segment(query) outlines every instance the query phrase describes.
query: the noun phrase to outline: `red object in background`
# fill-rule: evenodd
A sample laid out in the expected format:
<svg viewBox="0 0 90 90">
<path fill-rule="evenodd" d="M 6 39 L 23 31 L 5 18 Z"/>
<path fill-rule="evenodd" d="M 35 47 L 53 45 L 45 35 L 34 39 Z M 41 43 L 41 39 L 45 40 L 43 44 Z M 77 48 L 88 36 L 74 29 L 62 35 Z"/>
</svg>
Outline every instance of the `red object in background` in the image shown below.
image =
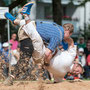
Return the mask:
<svg viewBox="0 0 90 90">
<path fill-rule="evenodd" d="M 79 77 L 74 77 L 74 79 L 79 79 Z"/>
<path fill-rule="evenodd" d="M 78 59 L 78 56 L 76 55 L 75 59 Z"/>
<path fill-rule="evenodd" d="M 88 55 L 86 60 L 87 64 L 87 66 L 89 62 L 90 64 L 90 54 Z"/>
<path fill-rule="evenodd" d="M 64 77 L 63 80 L 66 80 Z"/>
<path fill-rule="evenodd" d="M 70 18 L 70 16 L 63 16 L 63 18 Z"/>
</svg>

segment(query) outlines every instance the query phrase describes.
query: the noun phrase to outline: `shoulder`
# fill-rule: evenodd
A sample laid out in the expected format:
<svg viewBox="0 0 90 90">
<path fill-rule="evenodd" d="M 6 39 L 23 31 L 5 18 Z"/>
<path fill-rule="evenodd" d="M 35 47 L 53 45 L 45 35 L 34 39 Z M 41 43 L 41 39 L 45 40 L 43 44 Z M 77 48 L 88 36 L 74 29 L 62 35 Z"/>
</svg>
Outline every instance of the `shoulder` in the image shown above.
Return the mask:
<svg viewBox="0 0 90 90">
<path fill-rule="evenodd" d="M 17 39 L 15 42 L 16 43 L 18 43 Z"/>
<path fill-rule="evenodd" d="M 12 43 L 12 40 L 10 40 L 10 43 Z"/>
</svg>

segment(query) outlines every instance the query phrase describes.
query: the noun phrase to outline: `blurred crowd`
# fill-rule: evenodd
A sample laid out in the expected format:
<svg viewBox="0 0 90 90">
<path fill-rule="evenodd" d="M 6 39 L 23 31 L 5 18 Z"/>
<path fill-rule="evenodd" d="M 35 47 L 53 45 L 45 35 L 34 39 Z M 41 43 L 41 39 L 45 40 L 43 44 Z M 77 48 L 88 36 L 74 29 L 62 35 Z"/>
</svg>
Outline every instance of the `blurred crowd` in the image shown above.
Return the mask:
<svg viewBox="0 0 90 90">
<path fill-rule="evenodd" d="M 73 73 L 68 72 L 66 76 L 65 75 L 66 79 L 71 79 L 69 80 L 76 79 L 90 79 L 90 38 L 86 39 L 88 40 L 86 42 L 83 37 L 80 37 L 78 43 L 74 43 L 77 45 L 77 54 L 74 61 L 75 65 L 77 62 L 80 66 L 81 64 L 81 66 L 83 69 L 82 73 L 80 75 L 78 70 L 80 70 L 79 68 L 77 71 L 77 75 Z"/>
<path fill-rule="evenodd" d="M 1 68 L 0 73 L 0 79 L 5 79 L 11 74 L 12 77 L 16 80 L 38 80 L 39 77 L 42 76 L 44 80 L 45 79 L 47 78 L 48 79 L 50 78 L 49 73 L 44 67 L 41 67 L 41 64 L 35 64 L 31 57 L 31 55 L 30 55 L 31 53 L 30 51 L 30 54 L 27 54 L 28 56 L 25 55 L 25 53 L 23 54 L 24 53 L 19 50 L 21 49 L 19 48 L 23 49 L 22 45 L 21 48 L 20 45 L 20 43 L 16 40 L 17 36 L 14 32 L 11 36 L 11 39 L 8 43 L 8 41 L 3 43 L 2 45 L 0 42 L 0 70 Z M 26 43 L 24 42 L 24 44 L 28 44 Z"/>
<path fill-rule="evenodd" d="M 81 63 L 81 64 L 84 69 L 83 77 L 89 79 L 90 79 L 90 39 L 89 37 L 85 43 L 85 41 L 83 37 L 82 36 L 79 40 L 79 43 L 76 45 L 78 46 L 77 55 L 75 61 L 79 63 Z"/>
<path fill-rule="evenodd" d="M 0 43 L 0 78 L 3 78 L 4 79 L 8 77 L 10 71 L 13 78 L 14 77 L 15 80 L 38 80 L 38 78 L 41 74 L 44 80 L 47 79 L 52 81 L 54 80 L 53 75 L 46 70 L 45 67 L 41 67 L 41 65 L 40 64 L 36 65 L 33 61 L 31 57 L 28 62 L 28 57 L 24 58 L 20 56 L 20 45 L 18 41 L 16 40 L 17 36 L 14 32 L 11 37 L 10 43 L 7 42 L 9 41 L 2 43 L 4 44 Z M 87 41 L 85 41 L 83 37 L 80 37 L 78 43 L 76 43 L 77 45 L 77 54 L 75 59 L 73 63 L 79 68 L 80 67 L 80 69 L 75 68 L 78 69 L 75 71 L 78 71 L 75 74 L 73 70 L 73 73 L 69 72 L 65 75 L 64 80 L 67 79 L 67 80 L 82 79 L 90 79 L 90 39 L 89 37 Z M 82 70 L 83 68 L 82 73 L 78 73 L 80 72 L 78 70 L 81 70 L 82 67 Z"/>
</svg>

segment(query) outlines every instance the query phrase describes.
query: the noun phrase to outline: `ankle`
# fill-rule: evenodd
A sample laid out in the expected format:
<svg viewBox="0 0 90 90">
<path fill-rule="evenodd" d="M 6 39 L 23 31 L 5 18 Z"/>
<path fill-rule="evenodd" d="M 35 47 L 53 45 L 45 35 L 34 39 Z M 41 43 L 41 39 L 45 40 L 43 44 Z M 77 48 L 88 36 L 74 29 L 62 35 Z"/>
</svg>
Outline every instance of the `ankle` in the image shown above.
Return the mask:
<svg viewBox="0 0 90 90">
<path fill-rule="evenodd" d="M 25 14 L 23 15 L 26 22 L 27 25 L 30 21 L 30 19 L 29 15 Z"/>
<path fill-rule="evenodd" d="M 29 20 L 27 20 L 26 23 L 27 24 L 31 21 Z"/>
<path fill-rule="evenodd" d="M 14 22 L 15 25 L 19 25 L 20 23 L 20 19 L 15 19 Z"/>
</svg>

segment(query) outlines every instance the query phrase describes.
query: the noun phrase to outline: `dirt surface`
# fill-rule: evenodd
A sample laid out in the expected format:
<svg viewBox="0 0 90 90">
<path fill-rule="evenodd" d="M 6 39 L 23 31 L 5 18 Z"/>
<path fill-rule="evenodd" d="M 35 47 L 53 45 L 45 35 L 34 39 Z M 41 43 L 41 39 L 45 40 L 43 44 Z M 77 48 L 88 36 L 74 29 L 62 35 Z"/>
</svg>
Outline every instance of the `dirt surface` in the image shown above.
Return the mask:
<svg viewBox="0 0 90 90">
<path fill-rule="evenodd" d="M 75 82 L 70 82 L 66 81 L 56 84 L 47 84 L 40 82 L 33 81 L 33 82 L 26 81 L 22 82 L 23 81 L 17 81 L 19 82 L 14 82 L 14 85 L 10 86 L 6 86 L 1 83 L 3 82 L 0 82 L 0 90 L 90 90 L 90 81 Z"/>
</svg>

